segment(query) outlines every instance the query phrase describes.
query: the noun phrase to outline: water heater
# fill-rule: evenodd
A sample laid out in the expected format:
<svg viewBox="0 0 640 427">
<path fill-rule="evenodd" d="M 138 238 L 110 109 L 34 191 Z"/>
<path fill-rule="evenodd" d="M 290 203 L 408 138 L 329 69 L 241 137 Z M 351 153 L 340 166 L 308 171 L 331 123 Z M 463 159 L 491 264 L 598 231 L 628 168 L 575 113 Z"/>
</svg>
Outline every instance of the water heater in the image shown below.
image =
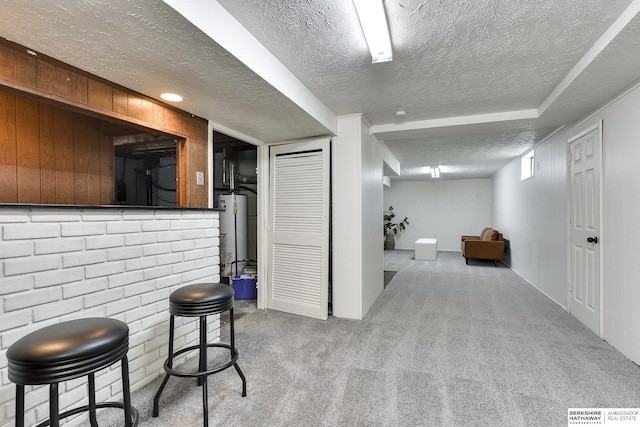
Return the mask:
<svg viewBox="0 0 640 427">
<path fill-rule="evenodd" d="M 221 194 L 218 198 L 218 207 L 226 209 L 220 212 L 219 222 L 220 232 L 220 240 L 221 276 L 231 276 L 236 274 L 241 274 L 247 262 L 238 262 L 236 271 L 235 259 L 239 261 L 248 259 L 248 247 L 247 228 L 248 218 L 247 204 L 248 196 L 243 194 L 232 193 L 230 194 Z"/>
</svg>

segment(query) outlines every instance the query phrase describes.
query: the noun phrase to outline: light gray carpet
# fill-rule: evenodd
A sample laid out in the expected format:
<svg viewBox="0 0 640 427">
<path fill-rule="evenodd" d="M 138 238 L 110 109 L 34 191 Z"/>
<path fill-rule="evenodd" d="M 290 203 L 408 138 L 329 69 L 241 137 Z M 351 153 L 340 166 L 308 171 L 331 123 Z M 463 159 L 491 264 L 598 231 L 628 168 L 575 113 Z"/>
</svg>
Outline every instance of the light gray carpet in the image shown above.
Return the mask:
<svg viewBox="0 0 640 427">
<path fill-rule="evenodd" d="M 562 309 L 506 267 L 479 262 L 467 266 L 459 253 L 439 252 L 437 261 L 413 261 L 413 251 L 385 251 L 385 269 L 398 271 L 363 321 L 332 318 L 321 321 L 269 310 L 254 310 L 251 302 L 238 303 L 237 338 L 241 366 L 248 380 L 248 397 L 241 398 L 241 381 L 232 368 L 209 378 L 210 426 L 566 426 L 568 407 L 640 407 L 640 369 Z M 171 378 L 164 394 L 159 418 L 151 418 L 151 403 L 160 380 L 134 393 L 133 402 L 141 414 L 140 426 L 187 427 L 202 425 L 201 393 L 192 380 Z"/>
</svg>

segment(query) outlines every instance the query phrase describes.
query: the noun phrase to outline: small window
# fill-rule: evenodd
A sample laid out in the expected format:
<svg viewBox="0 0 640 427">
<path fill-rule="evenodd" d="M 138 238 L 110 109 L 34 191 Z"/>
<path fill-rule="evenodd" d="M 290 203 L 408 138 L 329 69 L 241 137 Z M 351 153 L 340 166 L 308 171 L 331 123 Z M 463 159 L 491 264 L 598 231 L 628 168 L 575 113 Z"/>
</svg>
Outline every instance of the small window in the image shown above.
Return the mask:
<svg viewBox="0 0 640 427">
<path fill-rule="evenodd" d="M 521 158 L 521 180 L 525 180 L 534 177 L 534 150 L 532 150 L 527 153 Z"/>
</svg>

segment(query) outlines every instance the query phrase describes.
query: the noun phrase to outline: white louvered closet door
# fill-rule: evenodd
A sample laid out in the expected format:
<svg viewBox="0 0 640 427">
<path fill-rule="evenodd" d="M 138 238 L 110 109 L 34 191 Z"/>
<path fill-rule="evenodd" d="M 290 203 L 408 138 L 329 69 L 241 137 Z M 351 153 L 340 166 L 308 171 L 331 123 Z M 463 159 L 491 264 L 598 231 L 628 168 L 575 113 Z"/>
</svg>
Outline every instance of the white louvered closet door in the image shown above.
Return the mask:
<svg viewBox="0 0 640 427">
<path fill-rule="evenodd" d="M 268 283 L 268 308 L 320 319 L 327 319 L 328 312 L 329 218 L 329 154 L 330 144 L 328 138 L 304 142 L 287 144 L 270 147 L 271 227 L 270 240 L 271 252 L 270 279 Z"/>
</svg>

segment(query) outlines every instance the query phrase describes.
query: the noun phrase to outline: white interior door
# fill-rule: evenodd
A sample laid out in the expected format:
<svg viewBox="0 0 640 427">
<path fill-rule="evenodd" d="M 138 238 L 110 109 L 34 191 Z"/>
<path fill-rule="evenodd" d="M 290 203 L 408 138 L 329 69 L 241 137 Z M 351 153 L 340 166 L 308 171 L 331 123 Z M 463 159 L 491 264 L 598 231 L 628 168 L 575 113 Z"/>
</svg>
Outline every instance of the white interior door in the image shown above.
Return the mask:
<svg viewBox="0 0 640 427">
<path fill-rule="evenodd" d="M 270 184 L 271 192 L 270 263 L 268 289 L 268 308 L 321 319 L 328 319 L 329 213 L 329 183 L 330 149 L 329 138 L 274 146 L 270 148 Z"/>
<path fill-rule="evenodd" d="M 570 142 L 571 210 L 571 223 L 570 242 L 571 246 L 570 267 L 571 293 L 570 309 L 571 313 L 593 331 L 600 336 L 601 312 L 600 265 L 600 201 L 599 188 L 600 138 L 599 127 Z"/>
</svg>

